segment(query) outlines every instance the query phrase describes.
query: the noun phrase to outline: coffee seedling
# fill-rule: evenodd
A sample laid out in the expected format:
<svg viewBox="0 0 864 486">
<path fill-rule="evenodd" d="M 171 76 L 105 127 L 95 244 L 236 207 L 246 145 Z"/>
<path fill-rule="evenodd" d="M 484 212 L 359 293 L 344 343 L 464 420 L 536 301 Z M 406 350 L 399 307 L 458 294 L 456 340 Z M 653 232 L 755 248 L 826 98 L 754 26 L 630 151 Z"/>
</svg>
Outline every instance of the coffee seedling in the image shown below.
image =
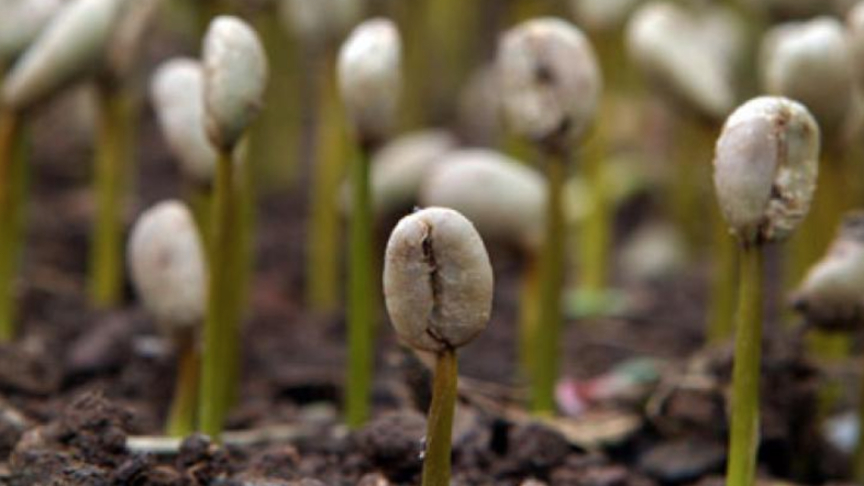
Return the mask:
<svg viewBox="0 0 864 486">
<path fill-rule="evenodd" d="M 442 208 L 426 208 L 403 218 L 394 229 L 387 245 L 383 277 L 386 306 L 397 334 L 403 342 L 416 349 L 436 354 L 436 360 L 422 477 L 422 486 L 449 486 L 451 466 L 451 439 L 457 392 L 457 349 L 468 343 L 487 327 L 491 311 L 493 288 L 493 273 L 483 241 L 469 220 L 454 210 Z"/>
<path fill-rule="evenodd" d="M 358 427 L 367 420 L 373 363 L 372 347 L 375 298 L 372 292 L 372 226 L 369 167 L 370 157 L 385 140 L 394 125 L 401 86 L 401 42 L 398 30 L 389 19 L 375 18 L 364 22 L 354 29 L 340 49 L 337 66 L 338 86 L 359 150 L 359 157 L 354 157 L 350 168 L 352 209 L 349 231 L 348 346 L 346 406 L 346 418 L 350 427 Z"/>
<path fill-rule="evenodd" d="M 183 437 L 195 431 L 195 416 L 199 374 L 198 331 L 205 312 L 206 269 L 204 252 L 194 220 L 186 206 L 178 201 L 165 201 L 149 209 L 141 215 L 132 230 L 128 246 L 127 258 L 133 284 L 143 305 L 155 319 L 160 332 L 174 343 L 178 358 L 178 371 L 175 381 L 175 391 L 165 431 L 170 436 Z"/>
<path fill-rule="evenodd" d="M 227 410 L 234 397 L 239 361 L 239 336 L 242 303 L 245 292 L 244 246 L 249 244 L 242 232 L 249 227 L 243 223 L 240 183 L 233 159 L 238 144 L 260 110 L 268 73 L 266 56 L 254 30 L 237 17 L 219 16 L 212 21 L 203 40 L 203 48 L 205 125 L 208 136 L 218 153 L 210 230 L 210 271 L 207 314 L 204 333 L 204 349 L 199 417 L 201 431 L 217 439 L 220 434 Z"/>
<path fill-rule="evenodd" d="M 557 378 L 559 337 L 562 324 L 562 288 L 564 281 L 564 241 L 565 229 L 562 196 L 567 169 L 579 144 L 591 125 L 598 105 L 602 82 L 598 66 L 591 46 L 579 29 L 564 20 L 553 18 L 539 18 L 524 22 L 504 34 L 499 43 L 497 57 L 501 88 L 503 113 L 511 129 L 517 134 L 536 144 L 546 157 L 545 168 L 548 184 L 548 199 L 546 207 L 544 246 L 539 267 L 539 315 L 536 335 L 533 340 L 537 347 L 534 355 L 537 361 L 531 368 L 533 408 L 538 413 L 552 412 L 554 407 L 553 390 Z"/>
<path fill-rule="evenodd" d="M 808 212 L 816 185 L 819 151 L 819 129 L 814 119 L 804 106 L 794 101 L 779 97 L 761 97 L 746 102 L 729 116 L 717 142 L 714 163 L 714 183 L 720 208 L 731 232 L 738 239 L 740 256 L 740 282 L 734 358 L 730 447 L 726 481 L 728 486 L 752 486 L 756 470 L 756 454 L 759 441 L 759 392 L 761 357 L 763 287 L 763 248 L 768 243 L 783 240 L 791 234 Z"/>
</svg>

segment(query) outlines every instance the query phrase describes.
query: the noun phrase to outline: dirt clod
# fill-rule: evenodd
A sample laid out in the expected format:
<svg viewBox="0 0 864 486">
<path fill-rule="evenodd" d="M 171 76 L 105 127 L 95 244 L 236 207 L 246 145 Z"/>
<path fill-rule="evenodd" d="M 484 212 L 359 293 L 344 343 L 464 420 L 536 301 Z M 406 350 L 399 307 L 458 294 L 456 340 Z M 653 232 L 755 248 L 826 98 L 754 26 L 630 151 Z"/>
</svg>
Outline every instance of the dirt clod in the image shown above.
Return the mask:
<svg viewBox="0 0 864 486">
<path fill-rule="evenodd" d="M 410 476 L 420 470 L 422 466 L 421 458 L 423 447 L 422 440 L 426 432 L 426 421 L 422 414 L 408 410 L 384 414 L 375 420 L 356 434 L 356 442 L 367 461 L 379 468 L 391 479 L 396 480 Z"/>
</svg>

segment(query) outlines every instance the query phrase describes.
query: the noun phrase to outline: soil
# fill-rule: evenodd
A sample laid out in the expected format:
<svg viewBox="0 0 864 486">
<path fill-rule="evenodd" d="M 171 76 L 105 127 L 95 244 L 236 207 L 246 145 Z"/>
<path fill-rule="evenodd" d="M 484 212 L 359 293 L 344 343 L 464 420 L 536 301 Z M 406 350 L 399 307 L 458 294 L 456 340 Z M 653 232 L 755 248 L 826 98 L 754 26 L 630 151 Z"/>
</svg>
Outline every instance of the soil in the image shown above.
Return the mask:
<svg viewBox="0 0 864 486">
<path fill-rule="evenodd" d="M 260 196 L 256 264 L 243 336 L 242 387 L 237 405 L 227 421 L 231 439 L 223 447 L 198 434 L 185 439 L 180 446 L 143 440 L 160 434 L 173 385 L 174 357 L 170 344 L 160 337 L 128 288 L 121 307 L 97 312 L 88 306 L 85 281 L 89 226 L 94 210 L 88 185 L 91 154 L 87 133 L 68 119 L 70 97 L 41 114 L 33 129 L 32 191 L 27 246 L 19 289 L 21 333 L 14 343 L 0 346 L 0 483 L 14 485 L 215 485 L 282 486 L 419 484 L 430 372 L 421 359 L 399 346 L 381 309 L 377 339 L 373 421 L 361 429 L 349 432 L 340 422 L 345 336 L 344 316 L 311 314 L 303 303 L 306 179 Z M 495 311 L 488 331 L 460 352 L 461 393 L 454 435 L 454 485 L 524 485 L 647 486 L 661 484 L 718 484 L 724 467 L 731 354 L 730 343 L 706 349 L 704 342 L 706 266 L 698 264 L 680 276 L 646 286 L 621 284 L 635 304 L 624 316 L 596 319 L 569 319 L 562 342 L 562 374 L 579 381 L 598 377 L 635 358 L 652 357 L 661 373 L 658 380 L 594 401 L 582 416 L 545 423 L 533 421 L 524 413 L 524 389 L 516 378 L 516 329 L 520 260 L 512 250 L 492 246 L 491 251 L 496 277 Z M 775 314 L 768 324 L 763 371 L 763 413 L 760 474 L 766 479 L 810 484 L 839 483 L 849 472 L 848 458 L 827 443 L 819 432 L 818 391 L 828 376 L 844 375 L 841 364 L 825 369 L 805 358 L 799 332 L 781 327 Z M 128 221 L 154 201 L 182 195 L 181 178 L 155 126 L 151 111 L 142 111 L 135 193 L 126 212 Z M 619 214 L 620 237 L 648 217 L 637 207 L 625 207 Z M 182 50 L 171 41 L 150 53 L 155 59 Z M 835 408 L 848 409 L 853 398 L 850 385 Z M 379 244 L 389 224 L 381 224 Z"/>
</svg>

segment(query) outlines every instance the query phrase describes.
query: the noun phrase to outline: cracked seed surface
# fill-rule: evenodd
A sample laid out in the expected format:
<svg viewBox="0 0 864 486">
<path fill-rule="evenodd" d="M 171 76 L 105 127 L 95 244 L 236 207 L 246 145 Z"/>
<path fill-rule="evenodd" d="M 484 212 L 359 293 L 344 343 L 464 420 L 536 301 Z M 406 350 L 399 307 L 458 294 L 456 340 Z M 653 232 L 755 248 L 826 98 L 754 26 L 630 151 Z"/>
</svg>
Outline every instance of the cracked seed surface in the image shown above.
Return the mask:
<svg viewBox="0 0 864 486">
<path fill-rule="evenodd" d="M 750 100 L 730 115 L 717 142 L 714 163 L 714 183 L 721 210 L 732 232 L 745 244 L 782 240 L 791 234 L 808 212 L 816 186 L 820 142 L 819 129 L 813 117 L 803 105 L 787 98 L 766 96 Z"/>
<path fill-rule="evenodd" d="M 499 41 L 497 57 L 503 114 L 514 132 L 535 141 L 548 141 L 552 139 L 573 140 L 581 138 L 593 122 L 597 110 L 602 89 L 602 76 L 592 47 L 586 36 L 574 24 L 558 18 L 544 17 L 526 21 L 507 31 Z"/>
<path fill-rule="evenodd" d="M 384 273 L 384 290 L 387 309 L 396 332 L 404 342 L 418 349 L 434 352 L 439 352 L 447 348 L 457 348 L 469 342 L 486 327 L 491 311 L 493 288 L 493 274 L 485 247 L 478 233 L 470 221 L 456 211 L 444 208 L 428 208 L 416 212 L 402 219 L 393 231 L 387 246 Z"/>
</svg>

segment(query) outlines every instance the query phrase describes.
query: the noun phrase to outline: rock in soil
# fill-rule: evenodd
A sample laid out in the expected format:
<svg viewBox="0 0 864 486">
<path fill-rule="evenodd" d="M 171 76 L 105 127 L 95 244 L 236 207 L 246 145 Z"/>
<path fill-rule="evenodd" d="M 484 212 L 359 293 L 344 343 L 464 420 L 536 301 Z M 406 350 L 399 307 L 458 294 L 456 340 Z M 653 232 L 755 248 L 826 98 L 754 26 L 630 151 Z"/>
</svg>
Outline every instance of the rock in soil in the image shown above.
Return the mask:
<svg viewBox="0 0 864 486">
<path fill-rule="evenodd" d="M 357 433 L 355 439 L 358 450 L 362 451 L 365 459 L 375 467 L 380 468 L 387 477 L 395 481 L 404 481 L 417 474 L 422 466 L 423 438 L 426 432 L 426 421 L 424 416 L 417 412 L 405 410 L 382 415 Z"/>
<path fill-rule="evenodd" d="M 564 436 L 548 427 L 534 423 L 524 425 L 518 425 L 511 433 L 510 442 L 510 451 L 508 458 L 515 470 L 529 473 L 544 474 L 550 469 L 561 464 L 571 451 L 571 447 Z"/>
<path fill-rule="evenodd" d="M 213 444 L 207 436 L 200 434 L 193 434 L 183 441 L 180 448 L 179 454 L 175 462 L 177 469 L 183 472 L 191 483 L 196 485 L 200 484 L 205 485 L 219 479 L 227 478 L 230 473 L 230 468 L 226 451 Z"/>
<path fill-rule="evenodd" d="M 128 458 L 125 447 L 126 433 L 130 420 L 128 412 L 110 403 L 100 394 L 85 394 L 72 402 L 58 419 L 44 426 L 32 429 L 23 435 L 10 457 L 11 485 L 91 485 L 112 484 L 115 476 Z"/>
</svg>

